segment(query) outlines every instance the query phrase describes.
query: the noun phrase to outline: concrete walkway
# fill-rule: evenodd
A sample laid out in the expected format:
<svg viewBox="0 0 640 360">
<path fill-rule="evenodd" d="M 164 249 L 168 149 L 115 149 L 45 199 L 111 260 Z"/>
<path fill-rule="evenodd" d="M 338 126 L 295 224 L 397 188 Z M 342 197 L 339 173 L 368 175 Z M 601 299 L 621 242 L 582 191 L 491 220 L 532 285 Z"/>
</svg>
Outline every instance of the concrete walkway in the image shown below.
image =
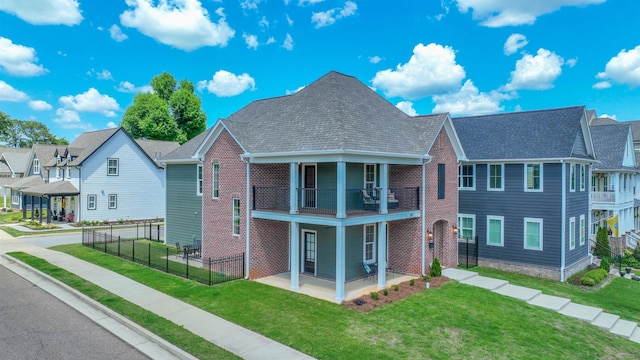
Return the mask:
<svg viewBox="0 0 640 360">
<path fill-rule="evenodd" d="M 443 269 L 443 275 L 465 284 L 480 287 L 498 294 L 510 297 L 527 302 L 529 304 L 542 307 L 559 313 L 568 316 L 585 321 L 613 333 L 624 337 L 639 344 L 640 342 L 640 329 L 637 323 L 621 319 L 619 316 L 603 312 L 601 308 L 572 303 L 570 299 L 543 294 L 540 292 L 542 291 L 511 284 L 507 281 L 481 276 L 474 272 L 455 268 Z"/>
<path fill-rule="evenodd" d="M 113 272 L 63 253 L 34 246 L 13 238 L 0 229 L 0 253 L 15 251 L 22 251 L 46 260 L 54 265 L 79 276 L 127 300 L 177 324 L 197 335 L 245 359 L 313 359 L 307 355 L 226 320 Z M 193 357 L 156 337 L 145 340 L 137 339 L 133 345 L 153 358 L 177 358 L 188 359 Z M 6 255 L 1 255 L 0 264 L 6 267 L 47 290 L 47 284 L 57 282 L 45 275 L 35 271 Z M 98 323 L 108 322 L 107 317 L 117 320 L 121 317 L 98 304 L 84 299 L 85 305 L 78 302 L 71 302 L 70 305 L 75 308 L 90 307 L 103 311 L 107 316 L 88 316 Z M 62 286 L 63 291 L 49 292 L 64 301 L 79 296 L 66 286 Z M 145 347 L 153 347 L 153 350 L 145 352 Z M 164 351 L 166 355 L 161 355 L 156 351 Z M 125 337 L 128 337 L 131 331 L 127 331 Z M 159 347 L 153 345 L 157 340 Z M 130 323 L 124 326 L 133 327 Z M 144 336 L 145 330 L 139 335 Z"/>
</svg>

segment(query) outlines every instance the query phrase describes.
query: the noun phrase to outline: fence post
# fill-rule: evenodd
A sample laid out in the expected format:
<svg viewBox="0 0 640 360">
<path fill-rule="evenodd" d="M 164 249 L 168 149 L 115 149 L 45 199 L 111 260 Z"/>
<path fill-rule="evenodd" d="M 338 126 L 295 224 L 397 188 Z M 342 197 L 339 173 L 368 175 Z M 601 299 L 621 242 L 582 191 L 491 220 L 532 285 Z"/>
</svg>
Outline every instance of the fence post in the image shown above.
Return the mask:
<svg viewBox="0 0 640 360">
<path fill-rule="evenodd" d="M 186 263 L 186 278 L 189 279 L 189 256 L 188 252 L 185 253 Z"/>
<path fill-rule="evenodd" d="M 132 243 L 132 261 L 135 262 L 135 240 L 133 240 Z"/>
<path fill-rule="evenodd" d="M 136 239 L 140 238 L 139 237 L 139 234 L 138 229 L 139 225 L 140 224 L 136 223 Z"/>
<path fill-rule="evenodd" d="M 157 228 L 157 241 L 160 242 L 160 226 L 158 223 Z"/>
<path fill-rule="evenodd" d="M 467 242 L 466 245 L 466 256 L 467 270 L 469 267 L 469 238 L 467 238 L 466 241 Z"/>
<path fill-rule="evenodd" d="M 104 247 L 104 252 L 107 253 L 107 243 L 106 238 L 105 236 Z"/>
<path fill-rule="evenodd" d="M 166 270 L 167 274 L 169 271 L 168 269 L 169 265 L 169 249 L 167 246 L 166 251 Z"/>
<path fill-rule="evenodd" d="M 208 258 L 208 268 L 209 272 L 208 277 L 208 285 L 211 286 L 212 284 L 211 265 L 211 258 Z"/>
<path fill-rule="evenodd" d="M 150 221 L 149 226 L 149 238 L 147 239 L 152 240 L 152 224 Z"/>
<path fill-rule="evenodd" d="M 114 238 L 113 237 L 113 225 L 110 225 L 110 239 Z"/>
<path fill-rule="evenodd" d="M 95 249 L 95 230 L 93 230 L 92 233 L 92 248 Z"/>
<path fill-rule="evenodd" d="M 121 253 L 121 239 L 119 235 L 118 238 L 118 248 L 117 253 L 118 251 L 118 257 L 120 257 Z"/>
<path fill-rule="evenodd" d="M 151 245 L 149 242 L 148 247 L 148 267 L 151 267 Z"/>
</svg>

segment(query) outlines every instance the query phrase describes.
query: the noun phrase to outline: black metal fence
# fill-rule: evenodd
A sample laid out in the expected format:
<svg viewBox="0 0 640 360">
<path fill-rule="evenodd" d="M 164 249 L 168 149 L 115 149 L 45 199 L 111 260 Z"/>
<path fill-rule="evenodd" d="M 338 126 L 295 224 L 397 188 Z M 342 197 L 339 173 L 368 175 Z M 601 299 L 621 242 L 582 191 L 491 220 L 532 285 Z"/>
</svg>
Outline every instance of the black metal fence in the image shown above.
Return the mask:
<svg viewBox="0 0 640 360">
<path fill-rule="evenodd" d="M 102 238 L 116 239 L 119 237 L 123 240 L 134 240 L 145 239 L 160 242 L 164 242 L 164 223 L 153 223 L 142 223 L 130 224 L 83 227 L 83 244 L 86 236 L 91 238 L 85 240 L 91 240 L 95 237 Z"/>
<path fill-rule="evenodd" d="M 478 266 L 478 236 L 474 237 L 462 238 L 460 236 L 458 239 L 458 258 L 459 266 L 462 266 L 468 269 L 469 268 Z"/>
<path fill-rule="evenodd" d="M 147 241 L 137 241 L 142 239 L 149 240 L 148 238 L 135 238 L 135 228 L 127 232 L 122 229 L 117 230 L 114 225 L 113 233 L 111 228 L 106 229 L 83 228 L 82 241 L 83 245 L 105 253 L 117 256 L 130 261 L 205 284 L 212 285 L 243 278 L 245 274 L 244 267 L 245 260 L 244 253 L 242 253 L 224 258 L 212 259 L 213 258 L 202 259 L 200 256 L 159 244 L 154 244 Z"/>
</svg>

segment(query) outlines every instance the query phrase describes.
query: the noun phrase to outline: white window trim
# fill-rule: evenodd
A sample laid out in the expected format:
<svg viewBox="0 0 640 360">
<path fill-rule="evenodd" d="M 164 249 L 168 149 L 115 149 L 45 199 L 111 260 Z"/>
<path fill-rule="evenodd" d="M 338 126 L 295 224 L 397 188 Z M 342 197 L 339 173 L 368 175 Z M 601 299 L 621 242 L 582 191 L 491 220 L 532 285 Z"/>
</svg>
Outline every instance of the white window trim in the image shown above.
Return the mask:
<svg viewBox="0 0 640 360">
<path fill-rule="evenodd" d="M 88 194 L 87 197 L 87 210 L 96 210 L 97 208 L 97 195 L 93 194 Z M 90 199 L 93 198 L 93 206 L 92 208 L 91 203 Z"/>
<path fill-rule="evenodd" d="M 107 176 L 119 176 L 119 159 L 117 158 L 108 158 L 107 161 Z M 111 167 L 109 163 L 113 160 L 117 161 L 116 162 L 115 170 L 115 174 L 110 174 L 109 171 Z"/>
<path fill-rule="evenodd" d="M 376 224 L 364 224 L 363 227 L 363 263 L 370 264 L 375 263 L 377 258 L 377 228 Z M 373 228 L 373 241 L 372 245 L 373 249 L 372 254 L 372 259 L 368 260 L 366 258 L 366 253 L 367 237 L 366 239 L 367 232 L 367 228 Z"/>
<path fill-rule="evenodd" d="M 118 202 L 117 198 L 117 194 L 108 194 L 108 209 L 117 209 L 117 204 Z M 114 202 L 114 206 L 112 206 L 111 198 L 114 197 L 115 201 Z"/>
<path fill-rule="evenodd" d="M 240 202 L 240 198 L 233 198 L 232 201 L 232 235 L 235 236 L 240 236 L 241 220 L 240 212 L 241 214 Z M 235 229 L 235 223 L 236 219 L 240 219 L 238 226 L 238 231 L 236 234 Z M 236 205 L 235 207 L 236 200 L 238 203 L 238 214 L 236 217 L 235 210 Z"/>
<path fill-rule="evenodd" d="M 463 234 L 462 233 L 462 229 L 463 230 L 461 226 L 462 222 L 461 223 L 461 218 L 471 218 L 472 220 L 472 240 L 475 240 L 476 232 L 476 215 L 474 214 L 469 214 L 459 213 L 458 216 L 458 239 L 465 239 L 459 235 Z"/>
<path fill-rule="evenodd" d="M 202 196 L 203 190 L 203 168 L 202 164 L 198 164 L 196 170 L 196 192 L 197 196 Z"/>
<path fill-rule="evenodd" d="M 476 187 L 476 168 L 475 164 L 461 164 L 459 167 L 459 184 L 458 189 L 461 190 L 475 191 Z M 463 184 L 462 177 L 462 170 L 463 166 L 471 166 L 472 168 L 472 177 L 471 175 L 473 186 L 469 187 L 465 187 L 461 185 Z"/>
<path fill-rule="evenodd" d="M 378 164 L 372 163 L 365 163 L 364 166 L 363 181 L 364 179 L 363 188 L 367 190 L 367 184 L 372 184 L 371 190 L 372 188 L 374 192 L 378 185 L 377 183 L 378 175 Z M 367 181 L 367 166 L 373 166 L 373 181 Z M 316 175 L 317 177 L 317 173 L 316 171 Z"/>
<path fill-rule="evenodd" d="M 580 221 L 579 226 L 580 228 L 579 227 L 580 246 L 583 246 L 586 242 L 586 222 L 585 215 L 580 215 L 579 221 Z"/>
<path fill-rule="evenodd" d="M 575 240 L 576 234 L 576 228 L 575 230 L 576 224 L 575 217 L 570 217 L 569 222 L 569 246 L 570 250 L 572 250 L 576 248 L 576 238 Z"/>
<path fill-rule="evenodd" d="M 487 164 L 487 190 L 490 191 L 504 191 L 505 181 L 505 165 L 503 164 Z M 501 187 L 499 188 L 491 188 L 491 167 L 494 166 L 500 166 L 501 168 Z"/>
<path fill-rule="evenodd" d="M 62 168 L 58 167 L 56 167 L 56 178 L 59 179 L 63 176 L 61 176 L 62 170 Z"/>
<path fill-rule="evenodd" d="M 65 177 L 66 179 L 70 179 L 71 177 L 71 168 L 67 165 L 65 168 Z"/>
<path fill-rule="evenodd" d="M 35 158 L 33 161 L 33 172 L 35 175 L 39 175 L 41 171 L 40 166 L 39 159 Z"/>
<path fill-rule="evenodd" d="M 543 249 L 543 219 L 539 218 L 524 218 L 523 239 L 523 245 L 524 249 L 542 251 Z M 540 239 L 540 243 L 539 247 L 533 247 L 527 246 L 527 223 L 539 223 L 540 225 L 540 233 L 539 235 Z"/>
<path fill-rule="evenodd" d="M 586 187 L 587 178 L 587 174 L 586 165 L 582 164 L 581 166 L 580 164 L 580 180 L 579 178 L 580 184 L 580 191 L 585 191 Z"/>
<path fill-rule="evenodd" d="M 491 246 L 498 246 L 503 247 L 504 245 L 504 216 L 497 216 L 489 215 L 487 216 L 486 229 L 486 245 Z M 500 244 L 494 244 L 489 242 L 490 235 L 490 220 L 500 220 L 501 224 L 501 240 Z"/>
<path fill-rule="evenodd" d="M 219 162 L 215 162 L 213 163 L 212 164 L 212 199 L 218 199 L 220 194 L 219 193 L 219 168 L 220 170 Z M 217 166 L 217 171 L 216 169 Z"/>
<path fill-rule="evenodd" d="M 569 164 L 570 168 L 569 177 L 569 188 L 570 192 L 575 192 L 577 187 L 578 179 L 576 176 L 576 172 L 575 170 L 576 164 Z"/>
<path fill-rule="evenodd" d="M 543 192 L 543 167 L 544 169 L 543 163 L 525 163 L 524 166 L 524 191 L 527 192 Z M 540 167 L 540 188 L 538 189 L 529 189 L 528 186 L 528 166 L 530 165 L 539 165 Z"/>
</svg>

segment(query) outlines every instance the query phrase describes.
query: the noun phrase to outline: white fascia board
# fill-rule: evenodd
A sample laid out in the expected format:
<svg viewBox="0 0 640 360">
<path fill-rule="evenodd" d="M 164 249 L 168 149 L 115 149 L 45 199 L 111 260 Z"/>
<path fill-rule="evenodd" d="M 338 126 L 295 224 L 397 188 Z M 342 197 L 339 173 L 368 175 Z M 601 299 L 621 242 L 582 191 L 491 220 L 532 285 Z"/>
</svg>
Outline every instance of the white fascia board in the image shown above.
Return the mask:
<svg viewBox="0 0 640 360">
<path fill-rule="evenodd" d="M 533 163 L 560 163 L 565 162 L 589 164 L 597 164 L 601 161 L 591 159 L 575 158 L 527 158 L 525 159 L 480 159 L 466 160 L 465 163 L 470 164 L 510 164 Z"/>
<path fill-rule="evenodd" d="M 447 114 L 444 124 L 445 130 L 449 138 L 455 153 L 458 161 L 468 161 L 466 154 L 454 126 L 449 114 Z"/>
<path fill-rule="evenodd" d="M 348 162 L 365 162 L 380 163 L 397 164 L 420 165 L 426 159 L 431 159 L 430 155 L 415 155 L 371 152 L 345 151 L 327 150 L 329 151 L 313 151 L 297 152 L 277 153 L 245 154 L 245 156 L 250 158 L 252 163 L 280 163 L 303 162 L 337 162 L 341 161 Z"/>
<path fill-rule="evenodd" d="M 251 218 L 256 218 L 280 221 L 293 222 L 329 226 L 351 226 L 374 223 L 378 222 L 400 220 L 420 217 L 420 210 L 416 210 L 386 214 L 378 214 L 370 216 L 361 216 L 349 217 L 344 219 L 332 217 L 323 217 L 311 215 L 295 215 L 283 213 L 265 211 L 251 210 Z"/>
</svg>

